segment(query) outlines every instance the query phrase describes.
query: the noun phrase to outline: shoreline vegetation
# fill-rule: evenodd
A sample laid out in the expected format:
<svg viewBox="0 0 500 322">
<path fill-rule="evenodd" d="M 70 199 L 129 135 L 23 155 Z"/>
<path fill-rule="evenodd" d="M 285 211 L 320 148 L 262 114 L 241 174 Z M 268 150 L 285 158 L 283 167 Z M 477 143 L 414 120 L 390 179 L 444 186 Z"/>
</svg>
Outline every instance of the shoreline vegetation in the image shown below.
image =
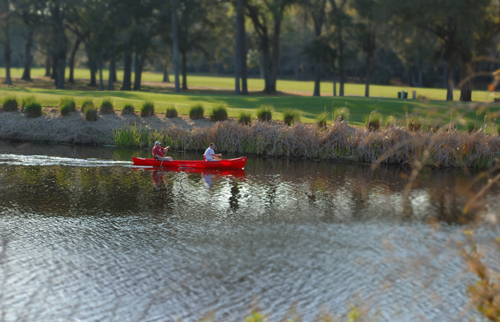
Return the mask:
<svg viewBox="0 0 500 322">
<path fill-rule="evenodd" d="M 408 115 L 403 121 L 387 118 L 384 127 L 382 118 L 373 113 L 366 119 L 367 127 L 353 127 L 348 124 L 349 110 L 336 111 L 336 122 L 328 124 L 323 117 L 318 118 L 317 124 L 305 124 L 297 121 L 288 126 L 283 122 L 254 120 L 248 125 L 233 119 L 215 122 L 203 117 L 199 119 L 190 119 L 185 116 L 169 117 L 156 114 L 146 117 L 139 117 L 138 112 L 128 115 L 99 111 L 96 120 L 85 120 L 87 116 L 80 111 L 74 111 L 63 116 L 59 108 L 43 108 L 43 115 L 39 117 L 31 117 L 19 111 L 0 111 L 0 138 L 15 140 L 90 145 L 112 145 L 118 147 L 150 148 L 155 141 L 160 141 L 176 150 L 189 151 L 204 151 L 210 141 L 217 142 L 218 151 L 225 154 L 252 155 L 271 157 L 288 157 L 375 164 L 412 165 L 416 163 L 420 166 L 445 167 L 489 168 L 497 165 L 500 154 L 500 136 L 486 133 L 496 133 L 496 128 L 488 129 L 486 121 L 482 127 L 476 127 L 468 131 L 459 131 L 450 122 L 448 130 Z M 460 120 L 457 115 L 454 121 Z"/>
</svg>

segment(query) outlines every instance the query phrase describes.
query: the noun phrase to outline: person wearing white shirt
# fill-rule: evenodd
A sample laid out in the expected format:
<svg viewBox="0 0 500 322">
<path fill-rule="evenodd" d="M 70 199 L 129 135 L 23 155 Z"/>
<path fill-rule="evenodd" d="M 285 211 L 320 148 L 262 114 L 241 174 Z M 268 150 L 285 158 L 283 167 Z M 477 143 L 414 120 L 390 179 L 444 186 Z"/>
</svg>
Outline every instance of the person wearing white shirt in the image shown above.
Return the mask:
<svg viewBox="0 0 500 322">
<path fill-rule="evenodd" d="M 212 141 L 207 149 L 204 154 L 204 157 L 206 161 L 218 161 L 223 156 L 220 154 L 215 154 L 214 149 L 215 149 L 215 145 Z"/>
</svg>

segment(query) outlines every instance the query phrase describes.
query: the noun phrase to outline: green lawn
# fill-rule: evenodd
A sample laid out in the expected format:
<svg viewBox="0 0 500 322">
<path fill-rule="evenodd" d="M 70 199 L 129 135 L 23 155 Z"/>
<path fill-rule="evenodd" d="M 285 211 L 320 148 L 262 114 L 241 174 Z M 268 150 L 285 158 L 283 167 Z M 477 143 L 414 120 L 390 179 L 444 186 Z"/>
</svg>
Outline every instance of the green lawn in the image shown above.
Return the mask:
<svg viewBox="0 0 500 322">
<path fill-rule="evenodd" d="M 375 97 L 388 97 L 397 98 L 397 93 L 404 89 L 408 93 L 411 98 L 412 91 L 416 90 L 417 96 L 421 95 L 433 100 L 444 100 L 446 97 L 446 90 L 434 88 L 418 88 L 398 86 L 376 85 L 370 85 L 370 96 Z M 188 86 L 197 86 L 222 89 L 234 89 L 234 78 L 227 76 L 188 75 Z M 313 93 L 314 81 L 309 81 L 277 80 L 277 90 L 281 91 L 305 93 Z M 365 90 L 365 85 L 349 83 L 345 85 L 345 95 L 364 96 Z M 473 91 L 472 100 L 477 101 L 492 102 L 491 93 L 484 91 Z M 261 91 L 264 87 L 264 81 L 261 79 L 249 78 L 248 83 L 249 91 Z M 162 73 L 144 72 L 142 76 L 142 80 L 147 82 L 151 81 L 158 82 L 162 82 Z M 321 94 L 326 96 L 333 95 L 333 85 L 332 81 L 323 81 L 321 84 Z M 78 68 L 75 71 L 75 78 L 86 79 L 90 79 L 89 70 Z M 22 77 L 23 68 L 14 68 L 10 70 L 13 77 Z M 32 76 L 43 76 L 45 71 L 43 68 L 32 68 Z M 460 94 L 460 90 L 454 90 L 454 99 L 458 101 Z M 119 70 L 117 76 L 120 82 L 123 78 L 123 71 Z M 103 77 L 106 81 L 108 77 L 108 71 L 103 69 Z M 0 75 L 5 75 L 5 69 L 0 67 Z M 65 76 L 69 77 L 69 71 L 67 68 Z M 172 82 L 173 76 L 169 75 Z M 337 83 L 337 94 L 339 89 Z"/>
<path fill-rule="evenodd" d="M 180 114 L 187 115 L 190 106 L 197 103 L 203 104 L 206 108 L 206 115 L 213 104 L 224 103 L 229 107 L 229 117 L 237 117 L 241 111 L 249 112 L 255 114 L 255 109 L 264 104 L 274 106 L 273 120 L 282 120 L 282 113 L 289 108 L 297 109 L 302 112 L 303 122 L 312 123 L 320 112 L 326 111 L 331 112 L 333 103 L 335 108 L 347 106 L 350 110 L 350 122 L 355 125 L 363 125 L 363 118 L 375 109 L 386 116 L 391 115 L 402 117 L 408 112 L 420 111 L 421 115 L 426 116 L 429 112 L 436 113 L 448 118 L 450 107 L 454 106 L 463 107 L 468 105 L 455 102 L 451 103 L 446 101 L 436 100 L 427 103 L 417 100 L 409 100 L 405 101 L 394 98 L 401 87 L 387 86 L 371 86 L 371 92 L 374 97 L 368 98 L 348 95 L 363 95 L 365 86 L 358 84 L 347 84 L 346 89 L 348 96 L 340 97 L 325 96 L 317 97 L 298 95 L 272 96 L 255 94 L 248 96 L 238 96 L 225 93 L 219 94 L 215 91 L 211 94 L 187 93 L 177 94 L 160 89 L 156 93 L 151 91 L 107 91 L 99 92 L 94 90 L 88 91 L 62 90 L 21 87 L 0 87 L 0 96 L 15 95 L 19 98 L 30 95 L 35 95 L 41 102 L 43 106 L 57 106 L 60 96 L 72 96 L 76 98 L 78 107 L 80 101 L 85 97 L 93 97 L 97 102 L 104 97 L 111 97 L 114 101 L 115 109 L 120 110 L 127 103 L 133 104 L 138 111 L 143 101 L 149 100 L 155 103 L 157 113 L 164 113 L 167 107 L 174 103 Z M 234 80 L 229 77 L 202 76 L 188 76 L 188 84 L 216 88 L 232 88 Z M 278 81 L 278 90 L 291 91 L 296 90 L 305 91 L 312 90 L 313 82 Z M 445 95 L 445 90 L 439 89 L 417 89 L 417 92 L 430 97 Z M 144 74 L 143 81 L 161 81 L 162 75 L 148 72 Z M 262 80 L 252 78 L 249 82 L 250 90 L 260 90 L 263 85 Z M 76 69 L 76 78 L 88 78 L 88 71 L 84 69 Z M 488 93 L 475 91 L 475 97 L 482 96 L 481 101 L 491 100 Z M 33 69 L 33 76 L 43 75 L 43 68 Z M 12 76 L 21 76 L 22 69 L 12 69 Z M 467 119 L 471 121 L 476 119 L 476 113 L 469 113 Z M 330 88 L 332 84 L 324 82 L 323 89 Z M 500 109 L 496 106 L 492 109 L 496 112 Z M 123 73 L 119 72 L 117 77 L 121 78 Z M 491 111 L 491 107 L 485 112 Z M 484 116 L 478 118 L 483 120 Z"/>
</svg>

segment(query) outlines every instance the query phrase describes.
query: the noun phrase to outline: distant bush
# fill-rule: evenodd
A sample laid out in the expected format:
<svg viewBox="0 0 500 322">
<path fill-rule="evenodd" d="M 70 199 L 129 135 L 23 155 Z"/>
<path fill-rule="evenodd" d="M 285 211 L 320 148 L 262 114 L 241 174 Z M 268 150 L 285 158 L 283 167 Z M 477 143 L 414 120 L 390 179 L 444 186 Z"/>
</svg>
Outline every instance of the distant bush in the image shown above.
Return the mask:
<svg viewBox="0 0 500 322">
<path fill-rule="evenodd" d="M 92 107 L 88 106 L 87 106 L 84 111 L 84 117 L 86 121 L 97 121 L 98 117 L 98 111 L 93 105 Z"/>
<path fill-rule="evenodd" d="M 170 105 L 172 106 L 167 107 L 166 112 L 166 114 L 165 114 L 167 118 L 174 118 L 178 116 L 178 112 L 176 108 L 175 109 L 175 105 Z"/>
<path fill-rule="evenodd" d="M 272 112 L 273 106 L 266 105 L 262 105 L 258 108 L 256 113 L 257 115 L 258 120 L 262 122 L 267 122 L 272 120 Z"/>
<path fill-rule="evenodd" d="M 7 112 L 17 111 L 18 109 L 18 102 L 16 97 L 14 96 L 8 96 L 1 99 L 1 110 Z"/>
<path fill-rule="evenodd" d="M 370 131 L 376 131 L 380 129 L 383 119 L 383 118 L 382 114 L 381 114 L 376 111 L 372 111 L 369 115 L 365 117 L 365 124 L 366 128 Z"/>
<path fill-rule="evenodd" d="M 322 112 L 322 113 L 318 115 L 316 119 L 316 123 L 317 127 L 321 129 L 326 128 L 326 126 L 328 122 L 328 116 L 329 116 L 328 112 Z"/>
<path fill-rule="evenodd" d="M 21 111 L 24 111 L 24 109 L 27 105 L 31 103 L 36 102 L 36 100 L 35 96 L 26 96 L 28 97 L 23 97 L 21 100 Z"/>
<path fill-rule="evenodd" d="M 61 97 L 59 101 L 59 110 L 62 116 L 65 116 L 72 112 L 76 110 L 76 104 L 74 99 L 70 97 Z"/>
<path fill-rule="evenodd" d="M 92 98 L 84 98 L 82 102 L 81 112 L 85 114 L 85 110 L 88 108 L 94 108 L 95 106 Z"/>
<path fill-rule="evenodd" d="M 252 121 L 251 115 L 250 113 L 242 112 L 239 115 L 238 119 L 238 123 L 245 125 L 250 125 Z"/>
<path fill-rule="evenodd" d="M 154 103 L 151 101 L 147 101 L 145 102 L 144 102 L 141 108 L 141 117 L 145 117 L 152 116 L 155 114 Z"/>
<path fill-rule="evenodd" d="M 123 108 L 121 112 L 122 115 L 135 115 L 135 110 L 134 106 L 130 104 L 126 104 Z"/>
<path fill-rule="evenodd" d="M 213 107 L 210 114 L 210 120 L 215 122 L 218 121 L 223 121 L 228 119 L 228 111 L 226 106 L 222 104 L 220 104 Z"/>
<path fill-rule="evenodd" d="M 191 107 L 189 111 L 189 115 L 190 119 L 196 120 L 197 119 L 202 119 L 204 116 L 204 106 L 200 104 L 196 104 Z"/>
<path fill-rule="evenodd" d="M 349 109 L 344 107 L 345 108 L 339 108 L 334 110 L 333 117 L 334 122 L 338 122 L 347 121 L 349 120 L 350 111 Z"/>
<path fill-rule="evenodd" d="M 115 112 L 113 106 L 113 104 L 111 98 L 104 98 L 101 103 L 100 112 L 103 114 L 114 114 Z"/>
<path fill-rule="evenodd" d="M 24 111 L 25 111 L 27 116 L 30 117 L 38 117 L 42 115 L 42 108 L 41 104 L 36 101 L 36 99 L 35 99 L 31 101 L 27 103 L 28 104 L 24 107 Z"/>
<path fill-rule="evenodd" d="M 288 109 L 290 110 L 286 110 L 283 114 L 283 120 L 285 124 L 290 126 L 297 122 L 300 122 L 301 116 L 301 114 L 299 110 L 298 110 Z"/>
</svg>

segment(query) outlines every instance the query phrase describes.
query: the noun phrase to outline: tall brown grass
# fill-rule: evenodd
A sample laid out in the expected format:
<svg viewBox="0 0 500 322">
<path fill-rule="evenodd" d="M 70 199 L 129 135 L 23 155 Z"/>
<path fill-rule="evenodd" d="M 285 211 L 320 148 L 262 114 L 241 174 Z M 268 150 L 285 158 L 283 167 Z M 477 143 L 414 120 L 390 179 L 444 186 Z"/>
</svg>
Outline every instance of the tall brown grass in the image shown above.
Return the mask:
<svg viewBox="0 0 500 322">
<path fill-rule="evenodd" d="M 284 157 L 295 157 L 379 164 L 411 164 L 416 160 L 421 160 L 425 150 L 427 155 L 423 165 L 437 167 L 456 167 L 487 168 L 496 165 L 500 154 L 500 137 L 488 134 L 483 131 L 468 133 L 455 130 L 431 132 L 417 131 L 403 127 L 394 126 L 376 131 L 350 127 L 346 122 L 337 122 L 323 130 L 319 129 L 315 126 L 298 123 L 291 126 L 270 123 L 258 122 L 246 127 L 235 122 L 220 122 L 209 128 L 200 128 L 189 130 L 174 126 L 153 132 L 145 128 L 135 127 L 125 128 L 114 132 L 115 144 L 121 146 L 141 146 L 146 147 L 159 140 L 175 149 L 182 150 L 203 151 L 211 140 L 215 142 L 222 153 Z M 135 136 L 136 140 L 126 140 L 122 138 Z"/>
</svg>

